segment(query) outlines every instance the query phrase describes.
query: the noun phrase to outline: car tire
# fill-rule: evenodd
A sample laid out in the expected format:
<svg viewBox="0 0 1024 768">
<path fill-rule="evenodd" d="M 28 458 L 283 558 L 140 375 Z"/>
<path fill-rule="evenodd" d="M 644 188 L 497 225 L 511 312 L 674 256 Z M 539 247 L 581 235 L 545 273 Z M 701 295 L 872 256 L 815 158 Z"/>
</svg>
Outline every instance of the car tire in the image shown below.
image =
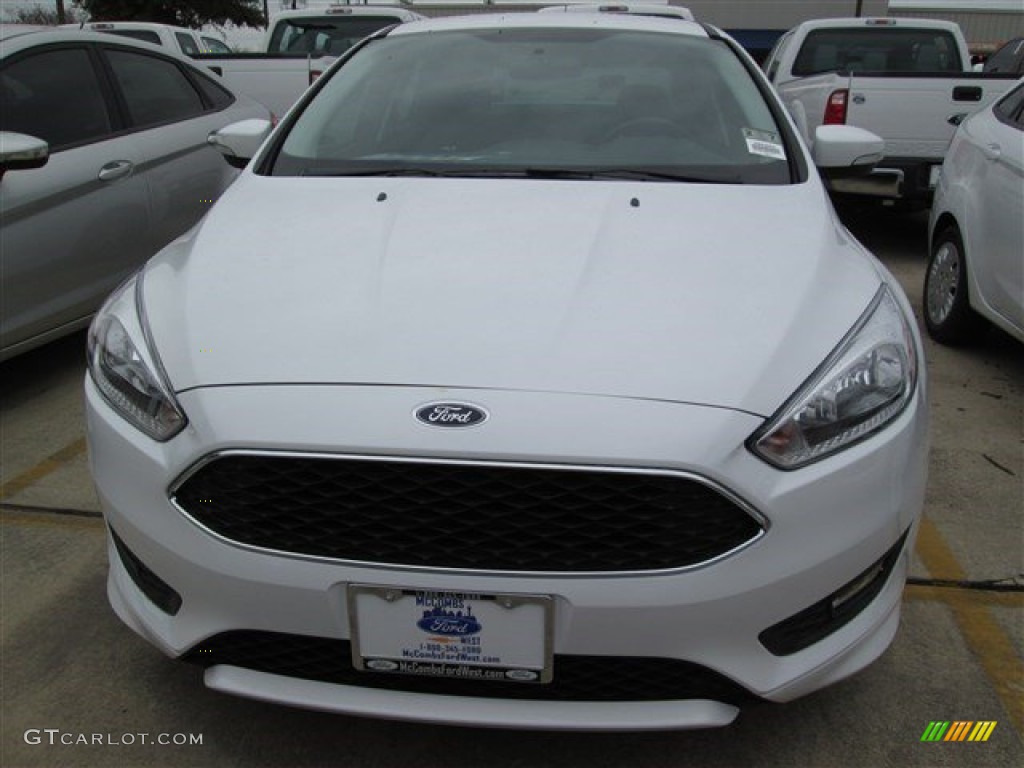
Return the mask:
<svg viewBox="0 0 1024 768">
<path fill-rule="evenodd" d="M 987 324 L 970 306 L 965 252 L 960 233 L 953 227 L 943 230 L 935 239 L 925 277 L 923 302 L 925 325 L 930 336 L 941 344 L 958 345 L 977 339 L 985 330 Z"/>
</svg>

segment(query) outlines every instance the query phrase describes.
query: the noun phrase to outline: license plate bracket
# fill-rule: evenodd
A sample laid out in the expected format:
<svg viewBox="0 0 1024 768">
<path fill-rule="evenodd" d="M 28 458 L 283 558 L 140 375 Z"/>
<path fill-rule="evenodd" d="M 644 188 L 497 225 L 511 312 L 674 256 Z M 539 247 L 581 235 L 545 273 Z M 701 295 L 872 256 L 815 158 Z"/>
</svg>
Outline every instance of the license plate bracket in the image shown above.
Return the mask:
<svg viewBox="0 0 1024 768">
<path fill-rule="evenodd" d="M 553 678 L 553 599 L 547 595 L 489 594 L 350 584 L 347 591 L 352 662 L 355 669 L 367 672 L 539 684 L 549 683 Z"/>
</svg>

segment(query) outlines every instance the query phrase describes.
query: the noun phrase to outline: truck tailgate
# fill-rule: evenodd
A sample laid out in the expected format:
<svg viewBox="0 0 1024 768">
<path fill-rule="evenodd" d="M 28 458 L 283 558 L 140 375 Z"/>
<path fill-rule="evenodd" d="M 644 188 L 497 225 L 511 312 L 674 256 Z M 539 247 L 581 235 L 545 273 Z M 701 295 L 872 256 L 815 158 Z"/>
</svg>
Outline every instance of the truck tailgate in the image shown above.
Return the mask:
<svg viewBox="0 0 1024 768">
<path fill-rule="evenodd" d="M 959 122 L 968 115 L 990 104 L 1013 86 L 1014 78 L 917 74 L 913 76 L 885 75 L 853 75 L 850 80 L 847 123 L 874 132 L 886 140 L 886 157 L 933 159 L 941 161 Z"/>
</svg>

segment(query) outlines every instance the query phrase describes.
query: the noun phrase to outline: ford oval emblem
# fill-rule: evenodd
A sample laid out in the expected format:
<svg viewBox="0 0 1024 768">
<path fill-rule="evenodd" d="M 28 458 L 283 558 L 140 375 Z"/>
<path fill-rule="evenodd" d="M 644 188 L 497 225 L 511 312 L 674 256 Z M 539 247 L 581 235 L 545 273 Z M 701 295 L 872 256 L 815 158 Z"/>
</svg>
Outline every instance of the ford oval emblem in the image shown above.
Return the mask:
<svg viewBox="0 0 1024 768">
<path fill-rule="evenodd" d="M 449 428 L 459 428 L 476 426 L 487 420 L 489 414 L 482 408 L 464 403 L 446 402 L 436 402 L 424 405 L 416 409 L 415 416 L 420 422 L 429 426 Z"/>
<path fill-rule="evenodd" d="M 510 680 L 526 682 L 538 680 L 538 676 L 537 672 L 531 670 L 521 669 L 510 669 L 505 672 L 505 676 Z"/>
<path fill-rule="evenodd" d="M 371 659 L 366 662 L 366 667 L 376 671 L 383 671 L 388 672 L 398 670 L 398 665 L 396 662 L 384 659 Z"/>
<path fill-rule="evenodd" d="M 431 610 L 424 611 L 421 619 L 417 622 L 417 626 L 425 632 L 438 635 L 464 637 L 479 633 L 483 626 L 471 612 L 454 611 L 441 608 L 436 608 Z"/>
</svg>

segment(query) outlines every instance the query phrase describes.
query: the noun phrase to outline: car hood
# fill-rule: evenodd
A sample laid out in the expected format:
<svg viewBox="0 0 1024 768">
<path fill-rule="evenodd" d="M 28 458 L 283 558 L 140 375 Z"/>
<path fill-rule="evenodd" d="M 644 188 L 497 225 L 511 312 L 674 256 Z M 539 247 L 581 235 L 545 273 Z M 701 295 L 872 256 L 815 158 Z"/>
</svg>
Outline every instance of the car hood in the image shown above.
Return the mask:
<svg viewBox="0 0 1024 768">
<path fill-rule="evenodd" d="M 367 384 L 544 391 L 689 402 L 769 415 L 819 365 L 864 312 L 882 279 L 873 261 L 839 224 L 819 185 L 757 186 L 507 179 L 275 178 L 245 174 L 230 188 L 200 226 L 150 261 L 145 278 L 145 309 L 155 344 L 174 390 L 241 384 Z"/>
</svg>

